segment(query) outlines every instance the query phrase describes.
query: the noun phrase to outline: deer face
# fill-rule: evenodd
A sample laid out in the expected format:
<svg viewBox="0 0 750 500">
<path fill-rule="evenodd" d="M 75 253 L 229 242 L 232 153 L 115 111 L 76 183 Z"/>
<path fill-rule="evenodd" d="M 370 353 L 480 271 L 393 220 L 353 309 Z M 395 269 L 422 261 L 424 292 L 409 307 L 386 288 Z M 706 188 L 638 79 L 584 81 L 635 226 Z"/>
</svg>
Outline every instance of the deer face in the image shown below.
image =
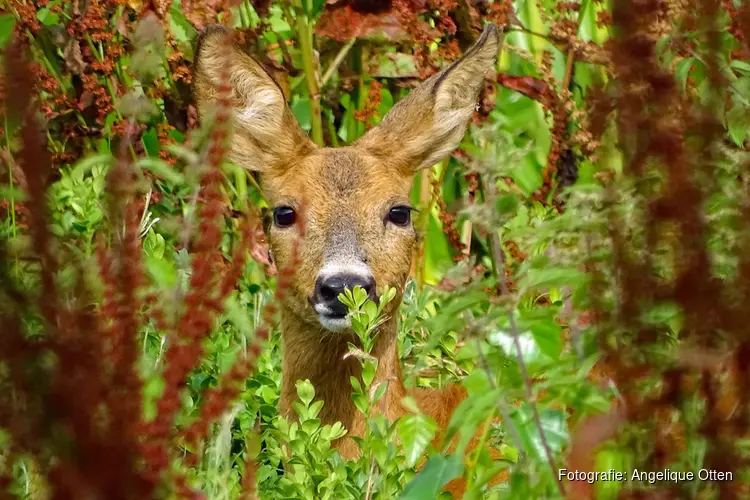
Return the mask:
<svg viewBox="0 0 750 500">
<path fill-rule="evenodd" d="M 208 116 L 214 106 L 218 86 L 229 84 L 232 90 L 234 130 L 230 158 L 240 166 L 260 172 L 263 189 L 272 209 L 268 232 L 272 252 L 278 268 L 282 269 L 291 263 L 296 244 L 300 261 L 294 271 L 291 290 L 286 294 L 284 308 L 304 321 L 330 331 L 344 331 L 351 327 L 345 306 L 338 301 L 338 294 L 359 285 L 375 300 L 387 285 L 401 290 L 409 274 L 416 233 L 411 222 L 411 207 L 408 196 L 414 174 L 418 169 L 430 167 L 445 157 L 459 144 L 474 109 L 485 73 L 494 65 L 499 44 L 498 28 L 490 24 L 475 45 L 460 59 L 423 83 L 397 104 L 379 124 L 350 146 L 336 149 L 316 147 L 302 131 L 286 104 L 281 90 L 257 62 L 230 44 L 228 32 L 220 27 L 211 27 L 202 34 L 196 53 L 195 92 L 201 118 Z M 230 82 L 221 82 L 219 76 L 227 67 Z"/>
</svg>

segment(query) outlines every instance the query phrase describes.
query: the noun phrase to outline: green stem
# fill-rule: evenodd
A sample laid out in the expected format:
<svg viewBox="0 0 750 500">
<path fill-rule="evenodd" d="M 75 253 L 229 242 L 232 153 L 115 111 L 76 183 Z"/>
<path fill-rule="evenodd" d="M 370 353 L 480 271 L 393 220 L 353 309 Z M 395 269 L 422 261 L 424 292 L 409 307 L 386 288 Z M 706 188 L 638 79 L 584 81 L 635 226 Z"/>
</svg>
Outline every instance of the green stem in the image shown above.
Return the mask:
<svg viewBox="0 0 750 500">
<path fill-rule="evenodd" d="M 102 63 L 103 59 L 100 54 L 100 53 L 96 48 L 93 42 L 88 33 L 87 32 L 84 36 L 91 51 L 99 63 Z"/>
<path fill-rule="evenodd" d="M 246 6 L 244 2 L 241 2 L 238 7 L 240 15 L 240 20 L 243 28 L 245 28 L 245 29 L 250 27 L 250 23 L 249 14 L 246 9 Z"/>
<path fill-rule="evenodd" d="M 353 37 L 341 48 L 335 57 L 333 61 L 329 67 L 323 75 L 321 81 L 321 86 L 324 86 L 327 82 L 332 76 L 335 71 L 343 61 L 346 56 L 353 46 L 357 39 L 356 37 Z"/>
<path fill-rule="evenodd" d="M 8 165 L 9 171 L 10 199 L 11 229 L 13 238 L 16 238 L 16 225 L 15 212 L 14 183 L 11 152 L 11 148 L 7 114 L 4 117 L 4 122 L 6 145 L 9 161 Z"/>
<path fill-rule="evenodd" d="M 303 67 L 309 92 L 312 111 L 312 116 L 311 123 L 312 129 L 311 133 L 313 142 L 318 145 L 323 146 L 322 113 L 318 80 L 318 69 L 314 53 L 313 34 L 313 24 L 303 11 L 302 4 L 302 0 L 294 0 L 293 5 L 296 9 L 296 13 L 295 17 L 303 61 Z"/>
</svg>

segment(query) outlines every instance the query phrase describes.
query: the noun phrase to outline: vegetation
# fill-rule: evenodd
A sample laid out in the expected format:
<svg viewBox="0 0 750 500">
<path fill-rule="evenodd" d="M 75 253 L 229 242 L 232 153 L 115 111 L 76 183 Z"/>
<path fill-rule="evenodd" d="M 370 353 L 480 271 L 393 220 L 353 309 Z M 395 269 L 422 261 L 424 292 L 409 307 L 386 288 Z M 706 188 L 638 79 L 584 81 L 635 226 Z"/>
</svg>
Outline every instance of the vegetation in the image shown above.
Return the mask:
<svg viewBox="0 0 750 500">
<path fill-rule="evenodd" d="M 462 475 L 468 480 L 466 498 L 743 498 L 750 490 L 750 339 L 746 321 L 750 297 L 750 106 L 750 8 L 739 0 L 388 0 L 194 1 L 76 0 L 5 0 L 0 22 L 2 116 L 0 170 L 0 498 L 178 498 L 433 499 L 447 482 Z M 436 423 L 417 413 L 390 423 L 371 409 L 381 393 L 368 352 L 386 301 L 375 305 L 358 288 L 345 297 L 360 344 L 351 347 L 363 366 L 363 380 L 352 379 L 352 398 L 369 423 L 358 460 L 343 461 L 331 444 L 347 430 L 316 419 L 323 405 L 309 381 L 299 381 L 295 423 L 277 415 L 281 378 L 277 301 L 289 285 L 290 269 L 276 269 L 263 236 L 264 196 L 255 176 L 224 159 L 227 130 L 198 123 L 191 92 L 191 65 L 197 32 L 214 21 L 233 26 L 236 40 L 277 78 L 298 121 L 318 145 L 340 146 L 355 141 L 419 81 L 458 57 L 491 21 L 506 32 L 495 75 L 488 76 L 469 133 L 451 159 L 417 175 L 412 195 L 422 236 L 400 310 L 400 351 L 407 386 L 433 387 L 461 380 L 469 395 L 452 418 L 446 439 L 480 433 L 479 447 L 467 453 L 468 438 L 453 451 L 431 445 Z M 732 480 L 631 481 L 633 471 L 665 471 L 698 473 L 702 469 L 732 473 Z M 622 471 L 629 481 L 568 480 L 560 471 Z M 508 480 L 488 487 L 491 476 L 506 470 Z"/>
</svg>

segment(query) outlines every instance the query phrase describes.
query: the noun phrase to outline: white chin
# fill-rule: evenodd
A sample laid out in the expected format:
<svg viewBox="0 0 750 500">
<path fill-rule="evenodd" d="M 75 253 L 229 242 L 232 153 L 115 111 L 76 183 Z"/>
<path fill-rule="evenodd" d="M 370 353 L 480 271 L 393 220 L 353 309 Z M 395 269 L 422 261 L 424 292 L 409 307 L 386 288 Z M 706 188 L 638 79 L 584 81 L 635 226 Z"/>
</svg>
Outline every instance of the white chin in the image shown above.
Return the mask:
<svg viewBox="0 0 750 500">
<path fill-rule="evenodd" d="M 351 328 L 351 319 L 347 316 L 348 317 L 339 318 L 327 316 L 320 314 L 318 318 L 321 325 L 326 329 L 333 332 L 340 332 L 345 330 Z"/>
</svg>

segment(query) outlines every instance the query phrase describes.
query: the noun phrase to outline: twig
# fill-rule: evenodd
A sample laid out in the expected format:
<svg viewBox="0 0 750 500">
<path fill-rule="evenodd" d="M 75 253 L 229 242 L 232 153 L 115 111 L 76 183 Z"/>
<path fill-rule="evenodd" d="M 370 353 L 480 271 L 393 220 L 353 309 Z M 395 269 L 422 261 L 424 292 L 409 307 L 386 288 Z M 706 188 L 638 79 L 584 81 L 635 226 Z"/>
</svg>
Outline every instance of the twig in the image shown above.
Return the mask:
<svg viewBox="0 0 750 500">
<path fill-rule="evenodd" d="M 510 330 L 525 388 L 525 397 L 531 409 L 534 422 L 537 428 L 546 457 L 561 496 L 565 497 L 565 490 L 559 478 L 558 471 L 550 447 L 543 429 L 538 409 L 533 397 L 533 390 L 527 367 L 524 360 L 521 346 L 519 330 L 514 315 L 514 308 L 510 308 L 508 314 Z M 509 296 L 509 289 L 505 273 L 505 257 L 501 245 L 500 238 L 496 230 L 492 229 L 489 236 L 492 262 L 495 273 L 500 286 L 503 296 Z M 484 192 L 489 193 L 489 187 L 485 183 Z"/>
<path fill-rule="evenodd" d="M 374 472 L 375 464 L 375 459 L 374 454 L 371 459 L 370 468 L 368 474 L 368 478 L 366 492 L 365 500 L 370 500 L 372 493 L 372 481 Z"/>
<path fill-rule="evenodd" d="M 463 226 L 462 231 L 461 240 L 464 246 L 463 250 L 463 254 L 466 258 L 471 254 L 471 245 L 473 230 L 473 224 L 471 220 L 467 220 Z"/>
<path fill-rule="evenodd" d="M 321 79 L 320 86 L 323 87 L 328 81 L 336 70 L 340 65 L 346 56 L 357 40 L 355 36 L 343 46 L 341 48 L 337 54 L 329 67 L 323 75 Z"/>
<path fill-rule="evenodd" d="M 512 31 L 524 33 L 541 38 L 545 40 L 556 49 L 561 52 L 563 52 L 560 46 L 561 44 L 553 39 L 547 35 L 540 33 L 522 27 L 520 28 L 512 28 L 507 31 L 514 32 Z"/>
<path fill-rule="evenodd" d="M 497 407 L 501 415 L 503 420 L 506 424 L 516 447 L 520 452 L 523 448 L 522 439 L 521 441 L 520 435 L 512 419 L 507 406 L 500 397 L 497 402 Z M 478 338 L 474 338 L 481 367 L 485 372 L 493 390 L 497 390 L 498 388 L 493 375 L 490 369 L 489 364 L 484 354 L 481 349 L 481 344 Z"/>
<path fill-rule="evenodd" d="M 574 48 L 570 47 L 567 54 L 566 67 L 563 82 L 562 89 L 564 93 L 569 90 L 575 56 Z"/>
</svg>

